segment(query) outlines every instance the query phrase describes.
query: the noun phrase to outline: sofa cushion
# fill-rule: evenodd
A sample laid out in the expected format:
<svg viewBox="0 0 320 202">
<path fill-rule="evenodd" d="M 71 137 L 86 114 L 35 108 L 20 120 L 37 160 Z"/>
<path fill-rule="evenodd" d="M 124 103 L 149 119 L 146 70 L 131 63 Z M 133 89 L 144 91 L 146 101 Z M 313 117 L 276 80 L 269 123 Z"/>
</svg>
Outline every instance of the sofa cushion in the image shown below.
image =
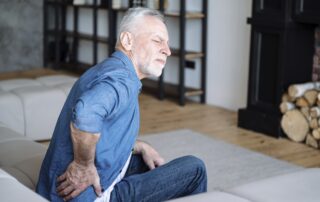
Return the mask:
<svg viewBox="0 0 320 202">
<path fill-rule="evenodd" d="M 0 122 L 0 144 L 4 142 L 15 140 L 32 140 L 28 138 L 15 131 L 14 131 L 6 126 Z"/>
<path fill-rule="evenodd" d="M 19 96 L 23 104 L 24 115 L 25 119 L 25 135 L 35 140 L 50 139 L 54 129 L 57 120 L 64 103 L 66 99 L 66 94 L 62 90 L 50 87 L 44 86 L 36 86 L 30 87 L 19 88 L 12 91 Z"/>
<path fill-rule="evenodd" d="M 73 83 L 79 78 L 65 75 L 50 75 L 48 76 L 43 76 L 36 78 L 36 80 L 44 85 L 49 86 L 54 86 L 59 84 L 68 83 Z"/>
<path fill-rule="evenodd" d="M 1 105 L 0 112 L 1 110 L 0 117 L 0 122 L 4 123 L 6 126 L 19 133 L 23 135 L 24 134 L 25 134 L 24 128 L 25 130 L 24 113 L 23 106 L 19 96 L 10 92 L 4 92 L 0 93 L 0 107 Z"/>
<path fill-rule="evenodd" d="M 22 171 L 29 177 L 35 187 L 37 183 L 43 159 L 44 159 L 45 153 L 41 153 L 29 158 L 24 160 L 16 164 L 15 165 L 14 167 Z"/>
<path fill-rule="evenodd" d="M 17 139 L 17 140 L 6 141 L 1 143 L 0 144 L 0 157 L 1 155 L 0 162 L 0 166 L 13 166 L 27 159 L 30 159 L 37 156 L 41 154 L 45 154 L 47 147 L 41 144 L 28 140 Z"/>
<path fill-rule="evenodd" d="M 4 91 L 10 91 L 17 88 L 31 86 L 39 86 L 42 84 L 37 81 L 33 79 L 25 79 L 21 78 L 23 79 L 14 79 L 4 80 L 0 81 L 0 89 Z"/>
<path fill-rule="evenodd" d="M 57 119 L 68 94 L 74 82 L 79 78 L 65 75 L 52 75 L 50 76 L 42 76 L 35 79 L 13 79 L 0 81 L 0 121 L 13 130 L 23 135 L 31 138 L 34 140 L 46 140 L 51 138 Z"/>
<path fill-rule="evenodd" d="M 7 178 L 15 180 L 15 178 L 14 177 L 10 175 L 2 169 L 0 167 L 0 179 Z"/>
<path fill-rule="evenodd" d="M 5 166 L 1 168 L 13 176 L 20 182 L 29 188 L 33 190 L 35 190 L 38 179 L 39 174 L 41 165 L 44 157 L 44 154 L 39 154 L 35 156 L 28 159 L 26 159 L 14 165 L 10 166 Z"/>
<path fill-rule="evenodd" d="M 254 182 L 234 188 L 228 191 L 234 194 L 248 199 L 253 201 L 272 202 L 277 201 L 286 202 L 284 201 L 293 202 L 300 202 L 305 201 L 312 202 L 316 202 L 320 201 L 320 191 L 318 191 L 320 184 L 320 168 L 313 168 L 311 169 L 306 169 L 299 171 L 283 175 L 277 176 Z"/>
<path fill-rule="evenodd" d="M 25 174 L 24 173 L 24 172 L 16 168 L 12 167 L 1 167 L 1 169 L 3 169 L 5 171 L 9 174 L 13 176 L 14 176 L 14 178 L 27 187 L 32 190 L 35 190 L 35 186 L 31 179 Z"/>
<path fill-rule="evenodd" d="M 179 202 L 251 202 L 245 198 L 239 197 L 239 196 L 224 192 L 219 191 L 215 191 L 213 192 L 209 192 L 195 195 L 179 198 L 174 200 L 170 200 L 170 201 Z"/>
<path fill-rule="evenodd" d="M 74 82 L 68 82 L 66 83 L 58 84 L 53 87 L 55 87 L 61 89 L 66 95 L 67 97 L 69 93 L 74 84 Z"/>
<path fill-rule="evenodd" d="M 26 186 L 31 189 L 35 189 L 36 184 L 38 180 L 38 176 L 40 169 L 47 147 L 43 145 L 33 141 L 29 138 L 20 135 L 8 128 L 7 128 L 0 123 L 0 167 L 9 173 L 13 176 L 19 181 Z"/>
<path fill-rule="evenodd" d="M 0 191 L 1 201 L 15 201 L 13 202 L 20 201 L 44 202 L 48 200 L 43 198 L 17 181 L 17 180 L 13 178 L 7 173 L 0 169 L 0 187 L 1 187 Z"/>
</svg>

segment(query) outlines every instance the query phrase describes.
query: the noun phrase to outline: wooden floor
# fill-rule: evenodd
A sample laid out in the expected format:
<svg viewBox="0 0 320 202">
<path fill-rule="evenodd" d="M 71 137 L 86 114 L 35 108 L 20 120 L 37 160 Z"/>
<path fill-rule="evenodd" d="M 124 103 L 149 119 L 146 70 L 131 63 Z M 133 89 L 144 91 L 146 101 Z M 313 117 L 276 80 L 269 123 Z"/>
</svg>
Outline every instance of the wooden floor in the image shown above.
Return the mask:
<svg viewBox="0 0 320 202">
<path fill-rule="evenodd" d="M 161 132 L 179 129 L 190 129 L 204 134 L 210 137 L 214 137 L 239 146 L 246 148 L 283 160 L 306 167 L 320 167 L 320 151 L 299 143 L 295 143 L 285 138 L 277 139 L 258 133 L 242 129 L 237 127 L 237 113 L 232 111 L 212 106 L 189 102 L 183 107 L 179 106 L 176 101 L 168 99 L 160 101 L 153 96 L 148 94 L 142 93 L 140 97 L 141 125 L 141 135 L 144 135 L 152 133 Z M 34 70 L 33 73 L 1 74 L 0 79 L 3 79 L 19 77 L 33 77 L 36 75 L 43 75 L 47 73 L 51 74 L 55 74 L 55 72 L 48 70 Z"/>
</svg>

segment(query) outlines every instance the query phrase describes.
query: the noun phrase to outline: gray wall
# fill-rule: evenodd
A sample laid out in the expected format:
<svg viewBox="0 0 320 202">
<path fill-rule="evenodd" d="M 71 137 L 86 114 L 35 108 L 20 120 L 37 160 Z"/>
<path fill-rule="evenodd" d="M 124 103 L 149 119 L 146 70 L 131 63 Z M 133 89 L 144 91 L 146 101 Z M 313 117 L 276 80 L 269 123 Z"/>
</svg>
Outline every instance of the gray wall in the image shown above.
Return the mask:
<svg viewBox="0 0 320 202">
<path fill-rule="evenodd" d="M 43 0 L 0 0 L 0 72 L 4 72 L 21 70 L 25 70 L 37 68 L 41 68 L 43 64 L 42 54 L 43 50 Z"/>
</svg>

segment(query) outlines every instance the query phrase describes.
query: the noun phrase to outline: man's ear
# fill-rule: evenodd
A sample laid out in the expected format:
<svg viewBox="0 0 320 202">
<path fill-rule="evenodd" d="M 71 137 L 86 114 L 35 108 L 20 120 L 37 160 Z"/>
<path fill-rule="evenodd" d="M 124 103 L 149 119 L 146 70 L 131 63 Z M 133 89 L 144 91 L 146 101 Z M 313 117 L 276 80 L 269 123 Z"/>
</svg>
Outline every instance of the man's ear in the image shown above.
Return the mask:
<svg viewBox="0 0 320 202">
<path fill-rule="evenodd" d="M 132 50 L 133 40 L 133 35 L 129 32 L 122 32 L 120 35 L 120 41 L 121 45 L 124 49 L 126 51 L 130 51 Z"/>
</svg>

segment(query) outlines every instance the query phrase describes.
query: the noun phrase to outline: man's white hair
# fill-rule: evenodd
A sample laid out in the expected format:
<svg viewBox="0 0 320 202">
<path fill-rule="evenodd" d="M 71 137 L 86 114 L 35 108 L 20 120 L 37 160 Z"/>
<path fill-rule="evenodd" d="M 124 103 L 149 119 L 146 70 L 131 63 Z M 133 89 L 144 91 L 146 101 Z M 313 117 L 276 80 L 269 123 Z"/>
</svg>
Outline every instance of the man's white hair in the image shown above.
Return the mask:
<svg viewBox="0 0 320 202">
<path fill-rule="evenodd" d="M 124 32 L 129 32 L 133 33 L 136 23 L 141 17 L 148 16 L 156 17 L 157 18 L 164 23 L 165 23 L 165 20 L 163 14 L 162 14 L 158 11 L 153 9 L 142 7 L 136 7 L 134 8 L 130 8 L 125 14 L 120 23 L 117 39 L 116 45 L 116 49 L 120 44 L 120 34 Z"/>
</svg>

